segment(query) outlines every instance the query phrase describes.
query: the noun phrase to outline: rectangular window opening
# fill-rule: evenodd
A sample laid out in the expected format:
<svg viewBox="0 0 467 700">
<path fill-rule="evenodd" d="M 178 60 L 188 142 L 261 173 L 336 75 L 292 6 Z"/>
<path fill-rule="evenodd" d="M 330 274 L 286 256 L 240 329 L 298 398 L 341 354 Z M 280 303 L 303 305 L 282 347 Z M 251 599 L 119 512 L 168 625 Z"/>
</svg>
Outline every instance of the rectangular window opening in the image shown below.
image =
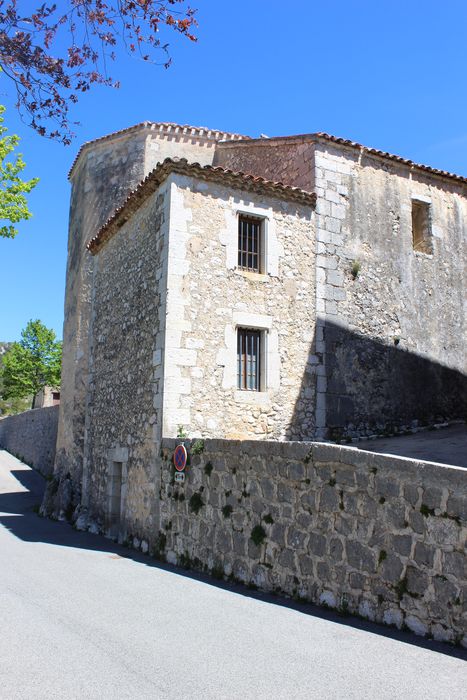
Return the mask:
<svg viewBox="0 0 467 700">
<path fill-rule="evenodd" d="M 262 259 L 263 251 L 264 223 L 263 219 L 240 214 L 238 220 L 238 267 L 243 270 L 260 273 L 263 271 Z"/>
<path fill-rule="evenodd" d="M 412 227 L 413 247 L 414 251 L 430 254 L 433 252 L 431 224 L 431 215 L 429 203 L 413 199 L 412 202 Z"/>
<path fill-rule="evenodd" d="M 261 385 L 261 372 L 262 336 L 262 331 L 243 328 L 237 328 L 237 386 L 239 390 L 254 391 L 260 391 L 264 388 Z"/>
</svg>

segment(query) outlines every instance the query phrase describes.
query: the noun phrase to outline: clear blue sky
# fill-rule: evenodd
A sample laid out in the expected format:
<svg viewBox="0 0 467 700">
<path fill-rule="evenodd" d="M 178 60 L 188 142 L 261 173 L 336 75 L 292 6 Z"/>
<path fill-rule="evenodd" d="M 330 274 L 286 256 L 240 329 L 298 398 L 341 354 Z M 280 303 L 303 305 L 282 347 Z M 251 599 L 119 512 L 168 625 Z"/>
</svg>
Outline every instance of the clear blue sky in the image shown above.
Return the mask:
<svg viewBox="0 0 467 700">
<path fill-rule="evenodd" d="M 82 123 L 70 148 L 42 139 L 20 122 L 13 107 L 13 91 L 5 78 L 0 85 L 0 101 L 8 106 L 6 124 L 22 137 L 21 149 L 28 164 L 26 176 L 39 176 L 41 181 L 29 201 L 35 217 L 20 226 L 20 233 L 15 240 L 0 239 L 0 341 L 16 340 L 29 318 L 38 318 L 62 336 L 69 194 L 68 170 L 81 143 L 147 119 L 201 125 L 258 136 L 325 131 L 467 176 L 467 3 L 463 0 L 345 0 L 314 1 L 242 0 L 227 3 L 216 0 L 192 0 L 192 7 L 198 7 L 198 44 L 171 36 L 173 66 L 167 70 L 124 57 L 114 67 L 111 74 L 122 81 L 121 89 L 97 88 L 82 99 L 72 115 Z"/>
</svg>

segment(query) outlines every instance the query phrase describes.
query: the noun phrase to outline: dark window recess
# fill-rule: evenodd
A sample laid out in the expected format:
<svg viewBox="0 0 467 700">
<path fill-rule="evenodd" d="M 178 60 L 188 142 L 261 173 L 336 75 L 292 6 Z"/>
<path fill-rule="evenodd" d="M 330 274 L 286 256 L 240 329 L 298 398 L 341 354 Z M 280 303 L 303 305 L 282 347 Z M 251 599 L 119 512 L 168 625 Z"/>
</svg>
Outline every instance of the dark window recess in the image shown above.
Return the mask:
<svg viewBox="0 0 467 700">
<path fill-rule="evenodd" d="M 238 264 L 239 268 L 249 271 L 256 272 L 261 272 L 261 242 L 262 220 L 255 218 L 240 215 L 238 227 Z"/>
<path fill-rule="evenodd" d="M 261 331 L 245 329 L 238 329 L 237 334 L 237 384 L 239 390 L 260 391 L 260 370 L 261 342 Z"/>
<path fill-rule="evenodd" d="M 413 248 L 416 251 L 431 254 L 433 251 L 431 227 L 430 204 L 416 200 L 412 200 L 412 226 Z"/>
</svg>

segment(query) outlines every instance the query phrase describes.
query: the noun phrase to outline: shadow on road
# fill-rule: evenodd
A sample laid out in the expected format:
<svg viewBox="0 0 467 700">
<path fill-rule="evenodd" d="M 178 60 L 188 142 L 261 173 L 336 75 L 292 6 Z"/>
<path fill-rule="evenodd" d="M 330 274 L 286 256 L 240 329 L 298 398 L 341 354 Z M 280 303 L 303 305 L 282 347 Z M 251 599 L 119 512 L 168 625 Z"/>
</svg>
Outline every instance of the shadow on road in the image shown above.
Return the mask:
<svg viewBox="0 0 467 700">
<path fill-rule="evenodd" d="M 45 488 L 46 482 L 38 472 L 22 465 L 21 469 L 8 470 L 9 474 L 25 489 L 20 491 L 13 484 L 10 492 L 0 492 L 0 525 L 22 541 L 47 543 L 52 545 L 97 551 L 132 560 L 143 565 L 156 568 L 243 596 L 291 609 L 303 614 L 378 635 L 456 658 L 467 659 L 467 650 L 432 640 L 419 637 L 409 632 L 396 629 L 351 616 L 345 616 L 331 610 L 308 603 L 298 602 L 275 595 L 252 590 L 244 586 L 214 579 L 206 574 L 185 570 L 175 566 L 158 561 L 151 557 L 122 546 L 103 536 L 77 531 L 67 522 L 59 522 L 40 517 L 37 513 Z"/>
</svg>

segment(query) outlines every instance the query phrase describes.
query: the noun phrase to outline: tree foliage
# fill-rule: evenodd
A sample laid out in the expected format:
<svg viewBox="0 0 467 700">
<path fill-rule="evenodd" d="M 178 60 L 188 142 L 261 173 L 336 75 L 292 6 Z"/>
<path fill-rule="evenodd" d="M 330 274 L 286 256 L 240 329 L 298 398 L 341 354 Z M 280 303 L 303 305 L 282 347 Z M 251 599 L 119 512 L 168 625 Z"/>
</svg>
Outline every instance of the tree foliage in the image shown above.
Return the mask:
<svg viewBox="0 0 467 700">
<path fill-rule="evenodd" d="M 170 29 L 194 42 L 195 11 L 183 0 L 69 0 L 58 3 L 45 3 L 33 10 L 27 0 L 0 0 L 0 66 L 16 87 L 18 109 L 23 118 L 42 135 L 58 139 L 67 145 L 73 135 L 73 123 L 69 121 L 68 108 L 78 100 L 79 94 L 88 91 L 94 83 L 118 87 L 118 83 L 108 73 L 108 65 L 122 51 L 137 55 L 144 61 L 162 62 L 166 68 L 170 63 L 167 45 L 160 37 L 161 30 Z"/>
<path fill-rule="evenodd" d="M 38 320 L 30 320 L 21 334 L 21 341 L 13 344 L 3 357 L 2 378 L 3 382 L 2 395 L 3 399 L 22 398 L 28 396 L 34 396 L 46 386 L 58 387 L 60 383 L 62 344 L 57 340 L 54 331 L 49 329 Z"/>
<path fill-rule="evenodd" d="M 3 391 L 3 380 L 2 371 L 3 357 L 11 347 L 12 343 L 4 342 L 0 342 L 0 417 L 6 415 L 15 414 L 30 409 L 32 397 L 28 396 L 23 398 L 14 398 L 6 400 L 2 399 Z"/>
<path fill-rule="evenodd" d="M 19 177 L 25 166 L 21 153 L 11 157 L 20 140 L 17 135 L 5 135 L 7 128 L 3 126 L 5 107 L 0 105 L 0 219 L 9 222 L 0 226 L 0 237 L 12 238 L 18 233 L 14 224 L 31 217 L 25 196 L 36 186 L 39 178 L 34 178 L 28 181 L 24 181 Z"/>
</svg>

